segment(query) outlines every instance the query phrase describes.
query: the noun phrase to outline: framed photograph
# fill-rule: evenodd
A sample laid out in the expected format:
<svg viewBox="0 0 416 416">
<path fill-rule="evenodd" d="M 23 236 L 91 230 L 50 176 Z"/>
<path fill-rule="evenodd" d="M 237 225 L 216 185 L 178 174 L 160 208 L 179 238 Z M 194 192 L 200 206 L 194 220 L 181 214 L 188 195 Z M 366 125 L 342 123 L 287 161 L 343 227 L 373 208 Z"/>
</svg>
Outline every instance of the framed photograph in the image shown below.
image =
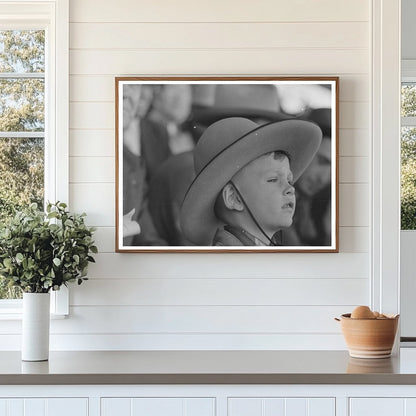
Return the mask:
<svg viewBox="0 0 416 416">
<path fill-rule="evenodd" d="M 338 252 L 338 77 L 117 77 L 115 81 L 116 125 L 116 252 L 236 252 Z"/>
</svg>

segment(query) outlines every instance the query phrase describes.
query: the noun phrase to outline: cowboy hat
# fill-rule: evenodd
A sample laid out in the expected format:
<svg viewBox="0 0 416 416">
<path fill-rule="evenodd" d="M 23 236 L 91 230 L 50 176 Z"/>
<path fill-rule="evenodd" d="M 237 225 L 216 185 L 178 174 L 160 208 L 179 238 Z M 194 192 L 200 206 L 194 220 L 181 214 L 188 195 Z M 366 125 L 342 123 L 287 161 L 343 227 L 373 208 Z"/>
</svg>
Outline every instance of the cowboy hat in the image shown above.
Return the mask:
<svg viewBox="0 0 416 416">
<path fill-rule="evenodd" d="M 210 245 L 215 231 L 222 224 L 216 217 L 214 213 L 214 206 L 217 196 L 221 190 L 238 171 L 251 161 L 269 152 L 276 151 L 284 151 L 289 155 L 291 170 L 296 181 L 312 160 L 319 147 L 322 137 L 321 129 L 311 122 L 298 120 L 288 120 L 266 124 L 261 126 L 251 120 L 236 117 L 219 120 L 206 129 L 194 150 L 194 167 L 196 176 L 185 195 L 181 209 L 181 226 L 184 233 L 189 240 L 199 245 Z"/>
</svg>

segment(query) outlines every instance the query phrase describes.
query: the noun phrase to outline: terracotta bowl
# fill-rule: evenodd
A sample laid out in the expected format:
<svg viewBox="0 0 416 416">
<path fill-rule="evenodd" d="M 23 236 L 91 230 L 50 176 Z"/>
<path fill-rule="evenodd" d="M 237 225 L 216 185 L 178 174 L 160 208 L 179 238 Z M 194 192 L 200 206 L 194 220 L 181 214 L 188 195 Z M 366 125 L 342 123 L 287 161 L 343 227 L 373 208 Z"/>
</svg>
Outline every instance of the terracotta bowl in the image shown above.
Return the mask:
<svg viewBox="0 0 416 416">
<path fill-rule="evenodd" d="M 399 315 L 392 316 L 387 318 L 375 319 L 352 319 L 350 314 L 343 314 L 340 319 L 342 331 L 348 347 L 350 356 L 356 358 L 386 358 L 391 356 L 391 351 L 393 346 L 398 325 Z"/>
</svg>

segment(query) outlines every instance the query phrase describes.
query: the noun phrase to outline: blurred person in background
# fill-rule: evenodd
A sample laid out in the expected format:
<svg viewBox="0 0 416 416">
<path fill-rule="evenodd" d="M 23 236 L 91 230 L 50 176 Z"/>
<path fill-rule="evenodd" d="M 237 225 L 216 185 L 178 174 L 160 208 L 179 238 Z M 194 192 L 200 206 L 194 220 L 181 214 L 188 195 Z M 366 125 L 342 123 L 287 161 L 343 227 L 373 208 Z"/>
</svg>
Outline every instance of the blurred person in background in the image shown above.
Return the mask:
<svg viewBox="0 0 416 416">
<path fill-rule="evenodd" d="M 283 240 L 285 245 L 298 246 L 327 246 L 331 244 L 331 127 L 331 108 L 311 109 L 303 118 L 316 123 L 321 129 L 323 134 L 323 138 L 317 154 L 309 166 L 299 179 L 296 185 L 297 208 L 295 213 L 292 227 L 283 231 Z"/>
<path fill-rule="evenodd" d="M 148 197 L 149 205 L 149 211 L 152 216 L 154 224 L 161 238 L 166 241 L 168 246 L 189 246 L 193 245 L 182 233 L 179 221 L 180 208 L 185 194 L 194 177 L 193 158 L 193 152 L 189 151 L 172 156 L 163 163 L 150 182 Z"/>
<path fill-rule="evenodd" d="M 191 133 L 186 130 L 186 121 L 191 113 L 192 97 L 192 90 L 190 84 L 164 84 L 158 88 L 149 113 L 149 119 L 165 127 L 168 133 L 169 137 L 168 143 L 171 154 L 177 154 L 188 151 L 193 149 L 194 145 Z"/>
<path fill-rule="evenodd" d="M 145 117 L 153 100 L 153 89 L 151 85 L 133 84 L 123 85 L 123 211 L 123 245 L 142 245 L 141 242 L 146 242 L 146 245 L 159 245 L 159 239 L 155 232 L 153 223 L 146 206 L 146 195 L 150 178 L 159 165 L 170 155 L 167 132 L 162 126 L 149 120 Z"/>
</svg>

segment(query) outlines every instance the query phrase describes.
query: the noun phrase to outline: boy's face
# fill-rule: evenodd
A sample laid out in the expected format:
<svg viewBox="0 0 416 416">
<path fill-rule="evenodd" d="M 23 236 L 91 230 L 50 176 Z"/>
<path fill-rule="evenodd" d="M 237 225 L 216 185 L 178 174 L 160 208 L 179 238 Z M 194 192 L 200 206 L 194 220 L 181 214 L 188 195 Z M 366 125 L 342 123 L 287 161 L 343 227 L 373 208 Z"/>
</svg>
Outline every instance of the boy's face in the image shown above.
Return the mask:
<svg viewBox="0 0 416 416">
<path fill-rule="evenodd" d="M 243 168 L 233 177 L 233 181 L 239 190 L 256 219 L 267 234 L 271 235 L 280 229 L 291 226 L 296 204 L 295 191 L 293 185 L 293 177 L 288 158 L 283 155 L 278 155 L 276 160 L 273 152 L 262 156 L 249 163 Z"/>
</svg>

